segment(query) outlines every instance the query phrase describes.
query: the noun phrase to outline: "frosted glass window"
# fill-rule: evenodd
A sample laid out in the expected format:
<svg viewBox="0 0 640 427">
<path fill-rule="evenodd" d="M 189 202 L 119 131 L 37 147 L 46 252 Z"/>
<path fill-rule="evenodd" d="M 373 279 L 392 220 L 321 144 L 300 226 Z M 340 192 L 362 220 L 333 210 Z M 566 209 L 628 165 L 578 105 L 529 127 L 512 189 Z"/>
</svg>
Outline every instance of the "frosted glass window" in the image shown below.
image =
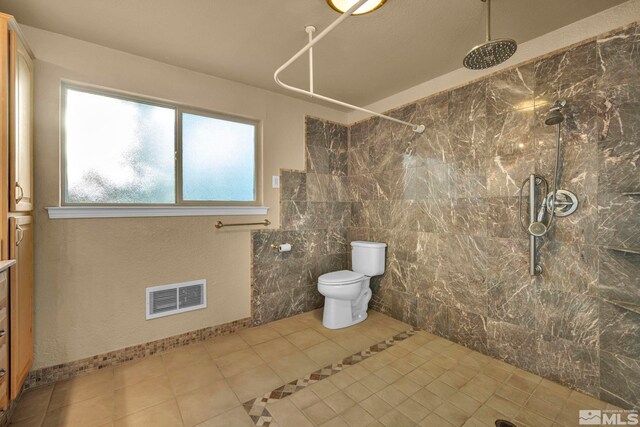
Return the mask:
<svg viewBox="0 0 640 427">
<path fill-rule="evenodd" d="M 175 204 L 175 109 L 65 88 L 64 154 L 65 158 L 65 177 L 64 202 L 72 204 Z"/>
<path fill-rule="evenodd" d="M 256 126 L 251 124 L 182 112 L 182 198 L 186 201 L 225 201 L 248 202 L 256 200 L 255 177 L 255 158 Z"/>
<path fill-rule="evenodd" d="M 178 105 L 95 90 L 64 83 L 62 87 L 64 114 L 63 133 L 63 203 L 70 205 L 178 205 L 182 204 L 203 205 L 223 202 L 233 205 L 258 204 L 256 187 L 257 165 L 256 158 L 257 142 L 256 123 L 241 119 L 235 119 L 218 116 L 214 113 L 194 113 Z"/>
</svg>

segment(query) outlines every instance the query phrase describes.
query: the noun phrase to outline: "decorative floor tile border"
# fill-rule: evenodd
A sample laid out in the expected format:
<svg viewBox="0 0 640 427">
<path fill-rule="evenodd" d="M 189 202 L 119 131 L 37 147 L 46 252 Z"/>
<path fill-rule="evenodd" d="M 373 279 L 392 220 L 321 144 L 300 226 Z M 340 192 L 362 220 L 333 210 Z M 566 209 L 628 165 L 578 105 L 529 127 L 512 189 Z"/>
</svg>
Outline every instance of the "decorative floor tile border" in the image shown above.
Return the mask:
<svg viewBox="0 0 640 427">
<path fill-rule="evenodd" d="M 265 394 L 261 397 L 256 398 L 244 403 L 243 406 L 257 427 L 269 427 L 273 419 L 267 408 L 267 404 L 273 403 L 285 398 L 315 383 L 325 379 L 340 372 L 345 368 L 361 362 L 373 356 L 414 335 L 415 331 L 411 329 L 396 335 L 370 347 L 333 364 L 311 373 L 306 376 L 288 383 L 272 391 Z"/>
</svg>

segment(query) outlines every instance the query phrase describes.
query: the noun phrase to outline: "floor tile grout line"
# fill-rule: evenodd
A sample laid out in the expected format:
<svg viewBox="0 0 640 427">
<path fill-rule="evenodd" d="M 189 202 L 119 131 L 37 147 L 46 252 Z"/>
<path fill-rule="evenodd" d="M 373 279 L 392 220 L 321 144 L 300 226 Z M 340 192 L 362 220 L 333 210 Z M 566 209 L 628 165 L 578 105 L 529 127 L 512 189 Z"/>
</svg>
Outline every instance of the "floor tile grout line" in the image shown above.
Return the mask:
<svg viewBox="0 0 640 427">
<path fill-rule="evenodd" d="M 163 404 L 172 400 L 171 399 L 167 399 L 160 402 L 157 402 L 149 406 L 144 407 L 118 417 L 116 413 L 116 392 L 125 389 L 127 386 L 116 387 L 115 382 L 115 367 L 113 374 L 114 374 L 112 390 L 113 405 L 112 416 L 112 422 L 120 420 Z M 177 398 L 172 386 L 170 377 L 163 359 L 160 358 L 163 369 L 164 375 L 171 391 L 174 401 L 177 406 Z M 130 386 L 138 385 L 151 379 L 157 379 L 163 375 L 156 375 L 144 378 L 135 383 L 131 384 Z M 138 361 L 134 363 L 140 363 L 145 359 Z M 179 412 L 182 421 L 182 415 L 178 407 Z"/>
<path fill-rule="evenodd" d="M 304 389 L 310 385 L 331 377 L 331 376 L 343 371 L 344 367 L 353 366 L 379 353 L 412 336 L 416 333 L 414 329 L 409 329 L 377 343 L 332 364 L 311 373 L 301 378 L 292 381 L 257 398 L 249 400 L 242 405 L 257 427 L 269 426 L 273 419 L 266 406 L 291 395 L 298 391 Z"/>
<path fill-rule="evenodd" d="M 250 318 L 243 318 L 219 325 L 209 326 L 201 329 L 190 331 L 176 335 L 91 356 L 85 358 L 56 365 L 40 368 L 30 371 L 22 391 L 34 390 L 48 385 L 66 381 L 77 377 L 86 375 L 109 368 L 115 368 L 124 364 L 143 360 L 152 356 L 166 353 L 196 344 L 200 344 L 218 338 L 240 332 L 247 329 L 251 329 Z M 95 363 L 99 361 L 97 365 L 74 367 L 76 365 L 90 362 Z M 71 372 L 59 373 L 64 369 L 69 368 Z M 53 380 L 49 377 L 57 375 L 61 376 Z M 123 357 L 117 358 L 119 353 L 125 353 Z M 134 352 L 130 355 L 126 355 L 127 352 Z"/>
<path fill-rule="evenodd" d="M 204 349 L 209 359 L 217 366 L 218 366 L 210 352 L 205 340 L 205 342 L 195 343 L 179 348 L 171 349 L 167 351 L 163 351 L 154 356 L 161 360 L 162 374 L 170 381 L 170 377 L 166 361 L 166 356 L 177 351 L 191 347 L 200 346 Z M 45 417 L 49 412 L 55 391 L 60 382 L 58 382 L 51 385 L 52 389 L 48 396 L 46 408 L 41 417 Z M 331 342 L 338 346 L 346 351 L 350 350 L 341 345 L 333 339 L 325 335 L 321 334 L 323 339 L 322 342 Z M 135 365 L 140 363 L 144 363 L 145 359 L 138 360 L 132 360 L 120 366 L 130 365 Z M 119 367 L 119 366 L 109 366 L 103 371 L 111 371 L 111 375 L 113 376 Z M 126 387 L 124 385 L 118 388 L 113 384 L 110 391 L 112 398 L 117 390 L 117 389 Z M 81 403 L 92 398 L 88 398 L 66 404 L 60 407 L 61 408 L 72 405 L 75 403 Z M 311 325 L 306 325 L 308 326 L 299 330 L 301 331 L 305 330 L 316 331 L 317 333 L 317 328 L 315 328 Z M 250 345 L 242 336 L 238 334 L 240 340 L 246 344 L 248 348 L 255 348 L 255 346 Z M 175 390 L 171 387 L 173 401 L 177 402 L 178 397 Z M 314 372 L 318 372 L 324 369 L 329 369 L 334 365 L 329 365 L 322 368 L 318 367 Z M 133 413 L 124 415 L 116 418 L 119 419 L 147 409 L 150 407 L 147 407 Z M 278 336 L 286 339 L 287 335 L 283 335 L 283 334 L 274 329 L 278 334 Z M 167 399 L 166 401 L 156 403 L 156 405 L 151 405 L 151 407 L 171 401 L 171 399 Z M 115 409 L 112 410 L 112 418 L 116 420 Z M 354 353 L 345 357 L 344 360 L 358 354 Z M 373 346 L 382 344 L 382 342 L 372 344 L 371 348 Z M 242 406 L 242 400 L 238 399 L 239 401 L 238 406 Z M 64 381 L 63 382 L 74 380 L 76 378 L 71 378 Z M 304 350 L 297 348 L 298 351 L 304 353 Z M 269 365 L 269 363 L 265 359 L 265 364 Z M 287 340 L 291 344 L 295 347 L 294 344 Z M 227 383 L 228 383 L 227 379 L 223 377 Z M 116 404 L 115 399 L 112 404 Z M 258 354 L 263 361 L 264 359 Z M 182 413 L 180 413 L 181 419 L 182 417 Z M 377 352 L 381 351 L 379 348 Z M 213 341 L 217 338 L 216 336 Z"/>
<path fill-rule="evenodd" d="M 160 354 L 159 356 L 163 371 L 166 376 L 176 405 L 181 422 L 184 427 L 185 424 L 183 414 L 179 404 L 177 395 L 171 382 L 171 378 L 163 356 Z M 205 345 L 205 350 L 211 359 L 211 357 L 207 350 Z M 114 373 L 115 376 L 115 370 Z M 114 410 L 115 413 L 115 407 Z"/>
<path fill-rule="evenodd" d="M 46 416 L 47 415 L 50 404 L 51 398 L 53 394 L 53 386 L 50 394 L 49 395 L 49 399 L 48 397 L 46 407 L 43 413 L 39 415 L 33 415 L 22 419 L 17 421 L 23 422 L 26 421 L 40 417 L 41 419 L 39 425 L 38 423 L 38 427 L 42 425 Z M 21 390 L 19 397 L 15 400 L 19 400 L 23 398 L 23 394 L 26 390 Z M 8 427 L 13 422 L 10 419 L 6 421 Z M 14 415 L 17 408 L 17 405 L 13 412 Z"/>
<path fill-rule="evenodd" d="M 515 386 L 511 386 L 527 394 L 527 398 L 521 403 L 505 398 L 518 407 L 517 412 L 512 416 L 505 416 L 504 419 L 517 418 L 520 413 L 526 410 L 530 410 L 532 414 L 540 417 L 552 422 L 557 421 L 562 413 L 562 408 L 566 407 L 568 403 L 572 401 L 571 394 L 564 398 L 561 406 L 562 406 L 561 410 L 552 418 L 550 418 L 533 409 L 526 407 L 528 402 L 535 397 L 534 394 L 544 386 L 544 379 L 538 378 L 538 380 L 533 388 L 522 389 Z M 504 385 L 508 385 L 509 379 L 515 375 L 524 374 L 530 374 L 529 372 L 515 368 L 512 370 L 504 370 L 509 374 L 502 379 L 493 376 L 489 373 L 484 371 L 489 364 L 485 363 L 482 368 L 478 371 L 476 375 L 482 374 L 489 377 L 495 381 Z M 468 358 L 470 357 L 477 362 L 482 362 L 484 359 L 489 358 L 496 362 L 505 363 L 489 356 L 485 356 L 478 353 L 478 357 L 473 357 L 474 351 L 470 351 L 465 353 L 464 357 Z M 484 400 L 481 406 L 486 406 L 498 412 L 502 412 L 503 410 L 487 403 L 493 397 L 498 396 L 504 398 L 494 390 L 491 394 L 489 398 Z M 459 355 L 454 356 L 454 352 L 446 350 L 440 350 L 434 354 L 439 354 L 445 358 L 449 358 L 452 360 L 458 360 Z M 369 357 L 380 353 L 385 350 L 392 349 L 398 349 L 405 346 L 395 346 L 396 342 L 392 344 L 387 343 L 388 339 L 384 342 L 388 345 L 382 350 L 378 349 L 377 353 L 372 353 Z M 314 371 L 311 373 L 320 372 L 326 369 L 332 369 L 341 362 L 337 362 Z M 55 389 L 55 384 L 47 400 L 47 408 L 49 408 L 53 396 L 53 392 Z M 342 366 L 342 369 L 337 372 L 333 372 L 328 376 L 317 380 L 317 382 L 327 378 L 332 378 L 332 376 L 344 370 L 345 366 Z M 168 377 L 167 367 L 164 363 L 164 359 L 162 355 L 158 355 L 163 362 L 163 371 Z M 244 411 L 248 409 L 245 406 L 249 401 L 242 403 L 242 400 L 238 399 L 238 406 L 243 406 Z M 343 362 L 351 357 L 355 356 L 359 353 L 355 353 L 350 356 L 344 357 Z M 479 408 L 471 414 L 470 418 L 472 418 L 478 413 Z M 581 392 L 571 389 L 567 389 L 572 393 L 576 393 L 580 394 Z M 354 365 L 358 363 L 367 359 L 368 357 L 351 364 Z M 299 380 L 300 379 L 288 381 L 285 385 Z M 382 343 L 380 342 L 372 345 L 369 349 Z M 213 359 L 209 352 L 205 351 L 209 358 Z M 292 391 L 289 395 L 301 390 L 304 388 Z M 450 369 L 445 366 L 437 365 L 444 369 Z M 284 395 L 279 398 L 281 399 L 287 397 L 288 395 Z M 117 367 L 112 368 L 115 374 Z M 316 382 L 304 385 L 304 387 L 315 383 Z M 329 337 L 325 340 L 333 341 Z M 135 364 L 143 362 L 141 361 L 136 361 Z M 394 369 L 396 369 L 391 365 L 387 365 Z M 445 383 L 453 387 L 453 386 L 445 381 Z M 283 386 L 276 388 L 276 390 L 280 389 Z M 361 353 L 367 350 L 366 349 L 359 352 Z M 467 393 L 462 390 L 463 395 Z M 175 398 L 175 391 L 172 390 Z M 166 401 L 157 404 L 167 403 Z M 45 416 L 48 411 L 48 409 L 46 409 Z M 206 345 L 203 349 L 207 350 Z M 346 364 L 347 367 L 352 365 Z M 391 350 L 388 354 L 392 354 Z M 115 386 L 112 390 L 116 390 Z M 453 406 L 457 406 L 454 402 Z M 181 412 L 179 416 L 183 416 Z M 145 410 L 143 408 L 139 411 Z M 253 418 L 249 417 L 253 420 Z"/>
<path fill-rule="evenodd" d="M 178 408 L 182 423 L 184 424 L 184 420 L 178 404 L 177 396 L 171 384 L 170 376 L 162 354 L 160 354 L 150 357 L 157 357 L 161 360 L 162 371 L 168 382 L 172 393 L 172 399 L 167 399 L 149 406 L 142 408 L 130 413 L 117 417 L 115 409 L 116 402 L 115 395 L 117 391 L 125 388 L 127 386 L 116 387 L 115 383 L 112 386 L 111 392 L 113 400 L 112 417 L 112 422 L 131 416 L 149 409 L 166 403 L 173 400 Z M 55 383 L 47 404 L 47 408 L 43 416 L 42 423 L 49 412 L 50 405 L 57 382 Z M 82 403 L 99 396 L 95 396 L 90 398 L 77 401 L 64 405 L 59 408 L 54 409 L 54 411 L 60 409 L 76 404 Z M 137 382 L 130 385 L 130 386 L 134 386 L 150 379 L 154 379 L 163 375 L 154 375 L 140 380 Z M 146 359 L 145 359 L 130 362 L 133 364 L 143 363 Z M 118 367 L 112 367 L 114 378 L 113 381 L 115 382 L 115 372 Z M 175 349 L 168 352 L 178 351 L 181 349 Z"/>
</svg>

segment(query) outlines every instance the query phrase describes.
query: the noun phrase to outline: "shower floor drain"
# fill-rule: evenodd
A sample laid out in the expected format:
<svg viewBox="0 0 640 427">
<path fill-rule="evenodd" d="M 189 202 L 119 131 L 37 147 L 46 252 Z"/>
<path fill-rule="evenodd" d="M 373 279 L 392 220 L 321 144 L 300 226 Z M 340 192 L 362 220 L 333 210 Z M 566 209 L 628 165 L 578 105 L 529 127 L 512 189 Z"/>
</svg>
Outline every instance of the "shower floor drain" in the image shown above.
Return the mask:
<svg viewBox="0 0 640 427">
<path fill-rule="evenodd" d="M 496 420 L 495 425 L 497 427 L 517 427 L 516 425 L 508 421 L 504 420 Z"/>
</svg>

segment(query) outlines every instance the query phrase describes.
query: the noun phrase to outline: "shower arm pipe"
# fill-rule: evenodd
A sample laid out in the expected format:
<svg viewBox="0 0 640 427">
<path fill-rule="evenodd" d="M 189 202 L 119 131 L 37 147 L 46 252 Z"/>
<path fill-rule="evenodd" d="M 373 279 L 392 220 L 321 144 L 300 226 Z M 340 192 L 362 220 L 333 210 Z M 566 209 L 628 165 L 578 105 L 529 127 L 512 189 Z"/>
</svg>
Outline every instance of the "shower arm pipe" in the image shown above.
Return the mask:
<svg viewBox="0 0 640 427">
<path fill-rule="evenodd" d="M 316 28 L 310 27 L 306 27 L 309 37 L 309 42 L 299 51 L 274 72 L 274 80 L 280 86 L 288 90 L 315 98 L 344 107 L 362 112 L 411 127 L 414 132 L 419 133 L 423 133 L 425 129 L 425 125 L 418 125 L 398 119 L 357 106 L 315 93 L 313 79 L 313 46 L 321 40 L 345 20 L 351 16 L 358 8 L 369 0 L 360 0 L 322 31 L 314 39 L 313 34 Z M 279 75 L 306 52 L 309 52 L 310 80 L 310 90 L 306 90 L 289 85 L 281 81 Z"/>
<path fill-rule="evenodd" d="M 491 0 L 482 0 L 482 1 L 487 3 L 487 13 L 486 32 L 486 40 L 487 42 L 491 41 Z"/>
</svg>

